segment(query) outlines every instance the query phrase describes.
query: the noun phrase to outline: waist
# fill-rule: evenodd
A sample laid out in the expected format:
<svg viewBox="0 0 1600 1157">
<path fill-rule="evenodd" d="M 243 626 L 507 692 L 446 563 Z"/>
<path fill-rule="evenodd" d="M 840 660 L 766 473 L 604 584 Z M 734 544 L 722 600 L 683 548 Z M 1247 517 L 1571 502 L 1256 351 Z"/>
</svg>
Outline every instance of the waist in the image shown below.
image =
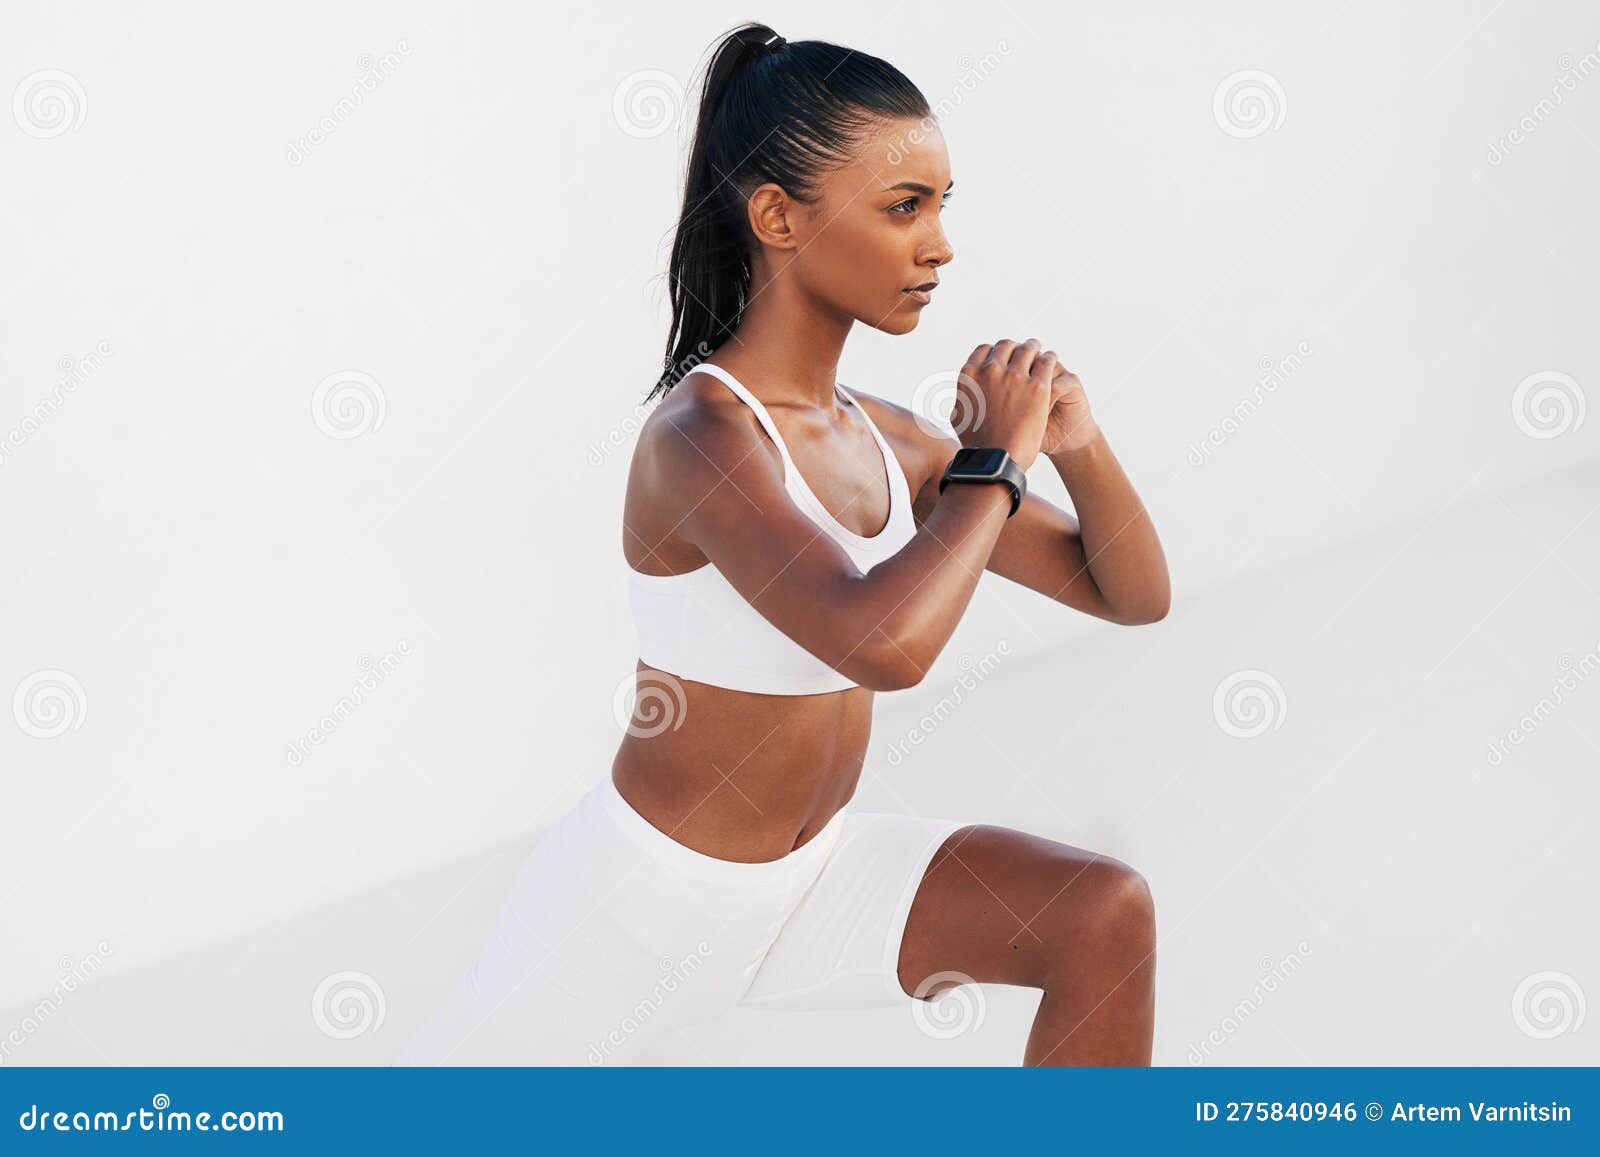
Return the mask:
<svg viewBox="0 0 1600 1157">
<path fill-rule="evenodd" d="M 681 699 L 658 702 L 654 711 L 644 705 L 650 683 L 647 669 L 640 677 L 639 702 L 612 764 L 612 777 L 618 789 L 642 815 L 692 849 L 724 860 L 769 861 L 796 849 L 822 829 L 856 792 L 870 735 L 872 691 L 860 689 L 815 696 L 756 696 L 685 682 Z"/>
</svg>

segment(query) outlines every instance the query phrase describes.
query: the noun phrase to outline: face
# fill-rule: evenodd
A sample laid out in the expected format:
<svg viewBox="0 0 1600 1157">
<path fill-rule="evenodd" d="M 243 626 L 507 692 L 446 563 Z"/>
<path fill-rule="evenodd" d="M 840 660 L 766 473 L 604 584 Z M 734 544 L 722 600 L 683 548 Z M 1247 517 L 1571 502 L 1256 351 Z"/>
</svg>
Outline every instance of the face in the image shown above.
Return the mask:
<svg viewBox="0 0 1600 1157">
<path fill-rule="evenodd" d="M 927 302 L 907 291 L 939 280 L 953 253 L 941 222 L 941 211 L 952 182 L 944 138 L 932 120 L 912 119 L 881 122 L 857 147 L 853 159 L 822 177 L 820 199 L 810 204 L 797 203 L 775 185 L 764 185 L 751 196 L 751 224 L 763 244 L 756 262 L 771 275 L 789 278 L 810 299 L 887 333 L 902 334 L 914 329 Z"/>
</svg>

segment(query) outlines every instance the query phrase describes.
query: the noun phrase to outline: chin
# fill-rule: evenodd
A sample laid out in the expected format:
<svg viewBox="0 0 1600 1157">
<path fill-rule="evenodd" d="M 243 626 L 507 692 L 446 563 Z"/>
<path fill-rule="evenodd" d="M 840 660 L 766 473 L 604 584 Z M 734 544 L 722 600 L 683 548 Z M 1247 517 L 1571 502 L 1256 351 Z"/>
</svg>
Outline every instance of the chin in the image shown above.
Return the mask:
<svg viewBox="0 0 1600 1157">
<path fill-rule="evenodd" d="M 902 309 L 894 312 L 873 327 L 885 333 L 898 336 L 909 333 L 916 329 L 920 322 L 920 310 L 908 310 Z"/>
</svg>

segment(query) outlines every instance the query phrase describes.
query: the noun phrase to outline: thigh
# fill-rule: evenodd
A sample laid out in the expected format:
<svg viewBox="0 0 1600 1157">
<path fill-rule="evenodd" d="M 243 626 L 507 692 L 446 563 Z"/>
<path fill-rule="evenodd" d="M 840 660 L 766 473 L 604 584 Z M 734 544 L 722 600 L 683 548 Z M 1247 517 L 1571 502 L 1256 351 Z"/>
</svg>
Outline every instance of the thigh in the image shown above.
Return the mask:
<svg viewBox="0 0 1600 1157">
<path fill-rule="evenodd" d="M 906 994 L 928 999 L 966 980 L 1043 988 L 1077 947 L 1090 940 L 1132 882 L 1141 883 L 1138 874 L 1117 859 L 1019 831 L 991 825 L 970 825 L 952 833 L 929 864 L 908 913 L 898 961 L 898 979 Z"/>
<path fill-rule="evenodd" d="M 837 843 L 775 936 L 741 1005 L 781 1011 L 895 1006 L 909 1003 L 898 979 L 896 965 L 906 918 L 929 862 L 953 832 L 966 826 L 958 820 L 885 813 L 846 813 Z"/>
<path fill-rule="evenodd" d="M 472 966 L 458 976 L 443 1002 L 412 1039 L 396 1063 L 406 1065 L 593 1065 L 638 1063 L 653 1042 L 675 1028 L 718 1015 L 733 1006 L 749 980 L 766 932 L 764 893 L 750 894 L 687 878 L 629 842 L 599 810 L 585 803 L 545 833 L 520 870 Z"/>
</svg>

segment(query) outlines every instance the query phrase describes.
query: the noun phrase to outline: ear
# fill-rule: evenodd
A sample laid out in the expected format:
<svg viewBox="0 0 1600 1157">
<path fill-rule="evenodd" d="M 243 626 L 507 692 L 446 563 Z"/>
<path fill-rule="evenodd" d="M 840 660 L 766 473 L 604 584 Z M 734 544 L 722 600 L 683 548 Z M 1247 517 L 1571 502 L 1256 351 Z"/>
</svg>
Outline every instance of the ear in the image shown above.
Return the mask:
<svg viewBox="0 0 1600 1157">
<path fill-rule="evenodd" d="M 798 248 L 798 239 L 790 225 L 797 205 L 779 185 L 769 182 L 758 187 L 751 195 L 747 203 L 748 221 L 753 234 L 761 243 L 776 249 L 785 250 Z"/>
</svg>

